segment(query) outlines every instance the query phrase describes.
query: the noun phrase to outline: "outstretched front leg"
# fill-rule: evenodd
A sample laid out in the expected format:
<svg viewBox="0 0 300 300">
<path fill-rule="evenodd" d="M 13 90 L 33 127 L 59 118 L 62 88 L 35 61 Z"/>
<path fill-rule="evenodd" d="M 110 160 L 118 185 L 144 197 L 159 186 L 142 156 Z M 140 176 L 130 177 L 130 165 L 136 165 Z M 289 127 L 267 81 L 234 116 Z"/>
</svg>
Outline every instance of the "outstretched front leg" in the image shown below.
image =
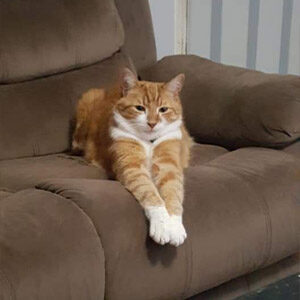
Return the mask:
<svg viewBox="0 0 300 300">
<path fill-rule="evenodd" d="M 165 141 L 155 146 L 153 152 L 152 176 L 155 184 L 160 194 L 164 201 L 168 212 L 170 216 L 169 221 L 169 226 L 170 244 L 177 246 L 183 243 L 186 237 L 187 237 L 185 229 L 182 222 L 184 190 L 183 179 L 183 169 L 181 159 L 181 140 L 173 140 Z"/>
<path fill-rule="evenodd" d="M 148 168 L 148 160 L 145 149 L 139 142 L 132 139 L 119 139 L 121 140 L 114 141 L 110 149 L 113 159 L 113 170 L 117 178 L 134 196 L 144 209 L 146 215 L 150 223 L 150 235 L 157 243 L 162 244 L 168 243 L 170 239 L 169 228 L 169 216 L 165 204 L 151 178 L 151 174 Z"/>
</svg>

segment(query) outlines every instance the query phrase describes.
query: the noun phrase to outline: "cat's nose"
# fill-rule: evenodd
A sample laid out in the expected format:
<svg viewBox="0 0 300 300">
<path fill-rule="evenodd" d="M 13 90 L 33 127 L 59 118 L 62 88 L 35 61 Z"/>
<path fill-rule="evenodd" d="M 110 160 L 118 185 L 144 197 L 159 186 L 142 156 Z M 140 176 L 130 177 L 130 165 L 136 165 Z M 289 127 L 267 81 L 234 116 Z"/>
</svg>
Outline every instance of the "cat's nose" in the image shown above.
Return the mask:
<svg viewBox="0 0 300 300">
<path fill-rule="evenodd" d="M 150 128 L 153 129 L 156 125 L 158 123 L 147 122 L 149 123 L 147 123 Z"/>
</svg>

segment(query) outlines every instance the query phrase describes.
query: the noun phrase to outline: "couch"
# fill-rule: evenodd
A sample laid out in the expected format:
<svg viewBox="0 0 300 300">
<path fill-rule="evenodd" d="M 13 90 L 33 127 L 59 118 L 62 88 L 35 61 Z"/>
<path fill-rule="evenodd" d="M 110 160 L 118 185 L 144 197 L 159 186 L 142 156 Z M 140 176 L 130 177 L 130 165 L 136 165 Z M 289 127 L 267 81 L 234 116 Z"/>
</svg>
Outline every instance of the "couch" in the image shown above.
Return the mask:
<svg viewBox="0 0 300 300">
<path fill-rule="evenodd" d="M 94 300 L 203 299 L 231 299 L 299 271 L 300 147 L 300 77 L 269 74 L 223 65 L 195 56 L 169 56 L 157 62 L 151 17 L 147 0 L 39 0 L 0 0 L 0 299 L 41 300 Z M 185 175 L 185 201 L 184 223 L 189 237 L 181 247 L 156 245 L 148 236 L 148 224 L 141 208 L 130 193 L 117 182 L 107 179 L 104 171 L 88 164 L 80 157 L 70 154 L 70 139 L 76 102 L 84 91 L 90 88 L 106 87 L 116 80 L 119 72 L 124 67 L 132 68 L 143 80 L 164 81 L 183 71 L 187 79 L 181 96 L 186 124 L 195 141 L 191 164 Z"/>
</svg>

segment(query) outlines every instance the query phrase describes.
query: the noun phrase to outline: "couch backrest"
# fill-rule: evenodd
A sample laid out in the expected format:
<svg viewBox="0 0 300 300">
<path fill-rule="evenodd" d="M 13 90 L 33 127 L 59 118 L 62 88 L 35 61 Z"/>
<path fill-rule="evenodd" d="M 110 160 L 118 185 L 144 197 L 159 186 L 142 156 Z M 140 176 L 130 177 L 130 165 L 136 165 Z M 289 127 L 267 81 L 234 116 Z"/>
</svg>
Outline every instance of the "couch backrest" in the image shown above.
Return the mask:
<svg viewBox="0 0 300 300">
<path fill-rule="evenodd" d="M 140 70 L 153 64 L 156 62 L 156 48 L 151 15 L 150 9 L 149 5 L 148 0 L 115 0 L 115 2 L 122 20 L 125 32 L 125 43 L 123 49 L 130 55 L 137 70 Z"/>
<path fill-rule="evenodd" d="M 156 58 L 155 45 L 150 12 L 147 0 L 116 0 L 117 8 L 113 0 L 25 0 L 0 0 L 0 160 L 5 159 L 62 152 L 68 149 L 71 129 L 71 120 L 74 114 L 74 107 L 81 94 L 89 88 L 104 87 L 114 81 L 119 70 L 124 66 L 141 69 L 155 62 Z"/>
<path fill-rule="evenodd" d="M 119 50 L 124 41 L 124 36 L 122 24 L 116 8 L 111 0 L 68 0 L 64 1 L 58 0 L 13 0 L 0 0 L 0 83 L 17 82 L 78 68 L 103 60 Z"/>
</svg>

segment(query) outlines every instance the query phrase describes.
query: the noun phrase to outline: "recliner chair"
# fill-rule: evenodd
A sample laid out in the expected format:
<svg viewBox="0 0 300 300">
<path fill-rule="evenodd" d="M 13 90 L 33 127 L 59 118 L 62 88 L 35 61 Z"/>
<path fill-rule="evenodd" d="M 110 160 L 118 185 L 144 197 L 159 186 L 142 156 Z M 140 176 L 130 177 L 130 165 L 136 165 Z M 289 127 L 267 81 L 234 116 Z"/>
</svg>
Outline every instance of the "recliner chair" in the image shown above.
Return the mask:
<svg viewBox="0 0 300 300">
<path fill-rule="evenodd" d="M 147 0 L 66 0 L 16 1 L 0 0 L 0 299 L 44 300 L 129 299 L 231 299 L 237 296 L 299 271 L 300 141 L 300 78 L 295 76 L 270 75 L 215 63 L 197 56 L 171 56 L 157 62 L 151 17 Z M 114 81 L 119 71 L 125 66 L 135 70 L 143 80 L 163 81 L 183 71 L 187 77 L 182 95 L 186 124 L 195 141 L 191 166 L 186 172 L 186 186 L 184 222 L 189 237 L 181 247 L 159 246 L 149 239 L 147 223 L 142 210 L 131 194 L 115 181 L 107 180 L 104 170 L 88 165 L 84 160 L 69 153 L 72 122 L 77 99 L 89 88 L 106 87 Z"/>
</svg>

